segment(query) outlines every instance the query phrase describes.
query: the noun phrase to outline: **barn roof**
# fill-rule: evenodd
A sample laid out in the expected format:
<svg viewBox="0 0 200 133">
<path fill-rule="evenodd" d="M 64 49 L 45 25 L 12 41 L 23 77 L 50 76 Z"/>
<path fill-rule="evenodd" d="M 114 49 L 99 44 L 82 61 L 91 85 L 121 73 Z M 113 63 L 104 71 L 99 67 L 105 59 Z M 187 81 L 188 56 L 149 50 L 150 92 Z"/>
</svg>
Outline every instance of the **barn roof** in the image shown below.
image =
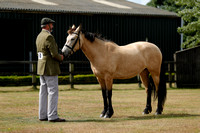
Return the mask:
<svg viewBox="0 0 200 133">
<path fill-rule="evenodd" d="M 159 16 L 177 17 L 177 14 L 172 12 L 167 11 L 151 7 L 138 4 L 124 0 L 0 0 L 0 11 L 14 11 L 37 12 L 45 12 L 66 13 L 78 13 L 99 14 L 111 14 L 128 15 Z"/>
</svg>

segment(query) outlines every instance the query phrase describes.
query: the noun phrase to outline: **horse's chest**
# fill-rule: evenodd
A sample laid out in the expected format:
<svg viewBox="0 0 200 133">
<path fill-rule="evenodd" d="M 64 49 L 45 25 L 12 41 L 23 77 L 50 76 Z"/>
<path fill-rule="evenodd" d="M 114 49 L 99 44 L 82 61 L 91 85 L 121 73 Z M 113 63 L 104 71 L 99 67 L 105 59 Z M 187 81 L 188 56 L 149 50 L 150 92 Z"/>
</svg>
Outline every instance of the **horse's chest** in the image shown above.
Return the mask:
<svg viewBox="0 0 200 133">
<path fill-rule="evenodd" d="M 109 68 L 108 69 L 105 65 L 101 66 L 100 65 L 98 66 L 91 65 L 91 68 L 93 72 L 95 75 L 95 76 L 103 78 L 105 75 L 105 74 L 109 74 L 110 73 Z"/>
<path fill-rule="evenodd" d="M 99 76 L 103 75 L 102 70 L 100 69 L 97 68 L 99 67 L 95 67 L 91 65 L 91 68 L 94 74 L 99 77 Z"/>
</svg>

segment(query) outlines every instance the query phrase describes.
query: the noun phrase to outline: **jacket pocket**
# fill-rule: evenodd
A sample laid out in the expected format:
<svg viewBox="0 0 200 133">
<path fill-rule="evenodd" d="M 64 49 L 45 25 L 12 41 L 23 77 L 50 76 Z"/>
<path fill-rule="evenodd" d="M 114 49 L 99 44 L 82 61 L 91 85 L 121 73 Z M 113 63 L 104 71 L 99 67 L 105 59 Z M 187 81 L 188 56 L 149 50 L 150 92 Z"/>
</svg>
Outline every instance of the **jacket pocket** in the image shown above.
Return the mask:
<svg viewBox="0 0 200 133">
<path fill-rule="evenodd" d="M 44 75 L 45 71 L 46 64 L 46 60 L 38 60 L 37 74 L 40 75 Z"/>
</svg>

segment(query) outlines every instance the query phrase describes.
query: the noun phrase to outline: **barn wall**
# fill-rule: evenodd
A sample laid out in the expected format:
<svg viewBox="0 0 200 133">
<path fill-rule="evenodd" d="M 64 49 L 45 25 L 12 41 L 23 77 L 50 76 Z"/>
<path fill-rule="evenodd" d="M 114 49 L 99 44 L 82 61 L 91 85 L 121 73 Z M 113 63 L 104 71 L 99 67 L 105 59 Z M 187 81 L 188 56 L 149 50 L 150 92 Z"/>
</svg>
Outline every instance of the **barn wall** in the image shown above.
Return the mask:
<svg viewBox="0 0 200 133">
<path fill-rule="evenodd" d="M 161 50 L 164 56 L 164 60 L 169 61 L 173 60 L 173 56 L 174 52 L 180 49 L 180 37 L 177 32 L 177 27 L 180 26 L 180 18 L 172 17 L 155 17 L 123 15 L 96 14 L 65 14 L 59 13 L 55 14 L 33 13 L 2 12 L 0 12 L 0 22 L 1 30 L 1 37 L 5 39 L 0 43 L 9 45 L 9 47 L 13 47 L 15 50 L 12 51 L 13 54 L 18 56 L 9 55 L 5 57 L 1 55 L 7 54 L 3 47 L 0 51 L 1 53 L 0 60 L 29 60 L 29 52 L 32 51 L 32 60 L 37 60 L 35 42 L 35 40 L 41 29 L 40 26 L 40 20 L 44 17 L 50 17 L 56 21 L 53 34 L 58 44 L 59 48 L 62 48 L 66 38 L 68 28 L 74 24 L 78 25 L 81 23 L 84 29 L 91 32 L 96 32 L 102 34 L 106 39 L 111 40 L 120 45 L 125 45 L 132 42 L 141 41 L 145 41 L 148 37 L 148 41 L 156 44 Z M 87 60 L 80 50 L 79 52 L 72 56 L 71 60 Z M 13 37 L 14 35 L 15 37 L 8 42 L 7 40 Z M 10 49 L 4 45 L 5 49 Z M 9 32 L 14 30 L 13 34 Z M 6 28 L 4 27 L 6 24 Z M 11 27 L 8 25 L 12 25 Z"/>
<path fill-rule="evenodd" d="M 176 52 L 175 57 L 176 57 L 175 59 L 177 63 L 176 66 L 176 79 L 177 87 L 180 88 L 192 87 L 193 88 L 200 87 L 200 54 L 200 46 L 194 48 L 182 51 Z"/>
</svg>

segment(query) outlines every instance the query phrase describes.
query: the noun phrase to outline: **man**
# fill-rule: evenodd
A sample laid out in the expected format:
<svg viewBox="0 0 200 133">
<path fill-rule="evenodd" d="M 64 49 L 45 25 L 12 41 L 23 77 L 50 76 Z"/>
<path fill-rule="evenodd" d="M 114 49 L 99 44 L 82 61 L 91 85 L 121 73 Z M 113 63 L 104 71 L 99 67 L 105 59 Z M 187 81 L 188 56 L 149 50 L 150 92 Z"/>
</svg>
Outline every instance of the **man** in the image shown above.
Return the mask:
<svg viewBox="0 0 200 133">
<path fill-rule="evenodd" d="M 65 122 L 65 119 L 60 119 L 58 116 L 57 112 L 58 94 L 58 75 L 60 74 L 60 70 L 59 63 L 64 59 L 63 55 L 58 54 L 58 47 L 53 36 L 51 33 L 53 29 L 53 25 L 55 21 L 49 18 L 43 18 L 41 21 L 41 26 L 42 30 L 38 36 L 37 35 L 36 44 L 38 56 L 38 65 L 37 74 L 40 75 L 40 82 L 39 103 L 39 119 L 40 121 L 59 122 Z"/>
</svg>

